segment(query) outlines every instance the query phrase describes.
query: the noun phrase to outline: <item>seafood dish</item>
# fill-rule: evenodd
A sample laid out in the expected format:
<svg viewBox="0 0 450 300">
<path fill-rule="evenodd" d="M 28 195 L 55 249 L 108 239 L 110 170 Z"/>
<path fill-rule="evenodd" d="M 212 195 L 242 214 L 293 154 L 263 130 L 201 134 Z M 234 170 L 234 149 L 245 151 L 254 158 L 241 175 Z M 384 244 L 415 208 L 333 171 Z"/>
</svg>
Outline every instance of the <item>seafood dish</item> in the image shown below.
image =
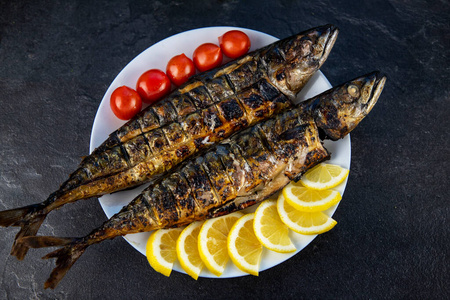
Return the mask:
<svg viewBox="0 0 450 300">
<path fill-rule="evenodd" d="M 186 160 L 165 176 L 153 178 L 147 188 L 120 211 L 91 233 L 81 238 L 62 238 L 47 236 L 27 236 L 19 238 L 17 242 L 23 249 L 56 246 L 63 247 L 46 255 L 45 259 L 56 258 L 56 267 L 45 284 L 46 288 L 54 288 L 70 268 L 90 245 L 127 234 L 186 225 L 194 221 L 207 219 L 236 211 L 258 203 L 280 190 L 292 180 L 297 181 L 307 170 L 330 157 L 330 153 L 324 147 L 322 141 L 326 139 L 336 140 L 344 137 L 357 126 L 376 104 L 387 78 L 378 72 L 373 72 L 342 84 L 290 108 L 233 135 L 212 146 L 208 150 Z"/>
<path fill-rule="evenodd" d="M 131 120 L 112 133 L 99 147 L 81 161 L 78 167 L 60 187 L 41 203 L 0 212 L 0 226 L 7 227 L 11 226 L 20 227 L 12 248 L 11 254 L 22 260 L 29 249 L 17 241 L 24 237 L 36 235 L 47 214 L 65 204 L 130 188 L 171 175 L 172 169 L 189 158 L 197 155 L 236 132 L 252 126 L 292 107 L 292 102 L 296 95 L 326 60 L 338 34 L 338 29 L 332 25 L 325 25 L 308 30 L 257 50 L 213 70 L 196 75 L 164 99 L 154 105 L 148 107 Z"/>
</svg>

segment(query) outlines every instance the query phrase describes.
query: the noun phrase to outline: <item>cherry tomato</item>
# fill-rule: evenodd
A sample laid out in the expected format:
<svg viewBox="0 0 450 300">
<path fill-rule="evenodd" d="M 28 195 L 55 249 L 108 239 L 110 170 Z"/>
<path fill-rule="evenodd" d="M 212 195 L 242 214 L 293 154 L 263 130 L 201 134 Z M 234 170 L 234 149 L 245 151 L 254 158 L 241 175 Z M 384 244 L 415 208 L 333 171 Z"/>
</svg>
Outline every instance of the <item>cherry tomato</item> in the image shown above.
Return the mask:
<svg viewBox="0 0 450 300">
<path fill-rule="evenodd" d="M 232 30 L 227 32 L 223 35 L 219 37 L 219 43 L 223 53 L 227 56 L 231 58 L 236 58 L 241 56 L 245 54 L 249 51 L 251 44 L 249 37 L 243 32 L 238 30 Z"/>
<path fill-rule="evenodd" d="M 136 89 L 142 99 L 146 103 L 152 103 L 157 101 L 170 92 L 171 88 L 171 82 L 168 76 L 162 71 L 158 69 L 152 69 L 143 73 L 139 78 L 137 82 Z"/>
<path fill-rule="evenodd" d="M 190 59 L 183 53 L 172 58 L 169 61 L 166 68 L 166 72 L 171 81 L 177 86 L 179 86 L 184 83 L 192 76 L 195 74 L 195 67 L 193 61 Z"/>
<path fill-rule="evenodd" d="M 142 102 L 141 98 L 138 93 L 134 90 L 126 86 L 122 86 L 113 91 L 110 100 L 110 106 L 115 115 L 120 119 L 125 120 L 129 120 L 134 116 L 141 110 L 142 106 Z"/>
<path fill-rule="evenodd" d="M 222 52 L 220 47 L 214 44 L 210 43 L 204 43 L 196 48 L 193 54 L 193 60 L 196 67 L 199 71 L 203 72 L 212 69 L 221 65 L 223 57 Z"/>
</svg>

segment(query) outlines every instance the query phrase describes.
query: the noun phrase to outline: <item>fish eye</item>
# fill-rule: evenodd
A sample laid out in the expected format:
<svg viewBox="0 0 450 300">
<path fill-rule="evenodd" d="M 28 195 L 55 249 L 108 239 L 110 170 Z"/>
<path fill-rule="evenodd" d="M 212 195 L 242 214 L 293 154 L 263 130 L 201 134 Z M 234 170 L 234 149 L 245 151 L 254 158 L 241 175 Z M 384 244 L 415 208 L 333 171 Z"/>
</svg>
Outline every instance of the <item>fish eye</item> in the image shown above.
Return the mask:
<svg viewBox="0 0 450 300">
<path fill-rule="evenodd" d="M 358 97 L 359 95 L 359 90 L 358 86 L 357 86 L 353 84 L 352 84 L 348 86 L 347 89 L 348 94 L 353 97 Z"/>
</svg>

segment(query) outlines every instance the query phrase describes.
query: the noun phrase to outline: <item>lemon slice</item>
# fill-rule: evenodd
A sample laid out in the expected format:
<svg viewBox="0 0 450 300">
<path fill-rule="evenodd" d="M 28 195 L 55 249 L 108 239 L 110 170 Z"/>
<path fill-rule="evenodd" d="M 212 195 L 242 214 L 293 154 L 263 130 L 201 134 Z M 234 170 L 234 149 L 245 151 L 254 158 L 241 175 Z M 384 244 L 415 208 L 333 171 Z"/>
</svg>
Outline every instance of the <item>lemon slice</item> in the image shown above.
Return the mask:
<svg viewBox="0 0 450 300">
<path fill-rule="evenodd" d="M 275 252 L 284 253 L 294 252 L 296 248 L 289 237 L 289 229 L 281 220 L 277 211 L 277 200 L 266 200 L 260 204 L 255 213 L 254 223 L 253 225 L 255 234 L 260 243 L 267 248 Z"/>
<path fill-rule="evenodd" d="M 284 224 L 297 233 L 309 235 L 323 233 L 333 228 L 337 223 L 336 221 L 322 212 L 302 212 L 297 210 L 286 201 L 281 193 L 277 202 L 277 209 L 280 217 Z"/>
<path fill-rule="evenodd" d="M 200 273 L 204 266 L 204 264 L 199 254 L 198 247 L 198 235 L 202 225 L 204 221 L 198 221 L 192 223 L 185 228 L 181 233 L 177 241 L 176 246 L 176 251 L 178 259 L 182 267 L 186 272 L 189 275 L 196 280 L 197 280 Z"/>
<path fill-rule="evenodd" d="M 240 211 L 227 215 L 211 219 L 205 221 L 201 228 L 198 238 L 198 246 L 200 257 L 210 271 L 217 276 L 221 276 L 229 259 L 227 248 L 227 237 L 233 225 L 243 214 Z"/>
<path fill-rule="evenodd" d="M 323 211 L 336 204 L 340 201 L 342 197 L 339 192 L 332 190 L 316 190 L 305 187 L 298 183 L 290 182 L 282 191 L 282 193 L 288 203 L 296 209 L 300 211 L 309 212 L 316 212 Z"/>
<path fill-rule="evenodd" d="M 309 188 L 319 190 L 323 190 L 332 188 L 338 185 L 346 179 L 350 171 L 337 165 L 321 163 L 308 171 L 302 176 L 300 180 L 303 185 Z"/>
<path fill-rule="evenodd" d="M 146 254 L 149 264 L 157 271 L 168 277 L 171 273 L 173 265 L 177 258 L 176 249 L 176 243 L 177 239 L 182 231 L 182 228 L 175 228 L 171 229 L 162 229 L 154 231 L 150 236 L 147 242 L 146 247 Z"/>
<path fill-rule="evenodd" d="M 263 247 L 256 237 L 253 228 L 254 213 L 245 215 L 236 221 L 229 233 L 227 240 L 227 246 L 230 257 L 234 264 L 241 270 L 253 275 L 258 276 L 259 268 Z"/>
</svg>

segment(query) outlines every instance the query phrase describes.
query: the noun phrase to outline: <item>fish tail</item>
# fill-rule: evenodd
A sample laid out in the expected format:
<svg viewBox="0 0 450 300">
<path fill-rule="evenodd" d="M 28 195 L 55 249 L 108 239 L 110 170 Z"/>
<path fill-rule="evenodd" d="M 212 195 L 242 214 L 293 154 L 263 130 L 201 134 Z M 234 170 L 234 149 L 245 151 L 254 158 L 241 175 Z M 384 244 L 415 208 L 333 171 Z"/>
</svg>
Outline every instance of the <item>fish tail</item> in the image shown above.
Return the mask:
<svg viewBox="0 0 450 300">
<path fill-rule="evenodd" d="M 63 248 L 58 249 L 44 256 L 43 259 L 56 258 L 56 266 L 45 283 L 43 288 L 49 288 L 54 289 L 67 272 L 83 253 L 89 245 L 83 238 L 62 238 L 47 236 L 28 236 L 30 237 L 25 237 L 19 240 L 19 243 L 28 248 L 37 248 L 57 246 L 63 246 Z"/>
<path fill-rule="evenodd" d="M 6 227 L 13 226 L 22 227 L 16 236 L 11 252 L 11 255 L 17 256 L 17 259 L 22 260 L 25 256 L 28 250 L 28 248 L 24 246 L 17 242 L 20 238 L 28 236 L 34 236 L 38 231 L 47 214 L 44 209 L 45 205 L 42 203 L 27 206 L 20 208 L 2 211 L 0 213 L 0 226 Z"/>
</svg>

